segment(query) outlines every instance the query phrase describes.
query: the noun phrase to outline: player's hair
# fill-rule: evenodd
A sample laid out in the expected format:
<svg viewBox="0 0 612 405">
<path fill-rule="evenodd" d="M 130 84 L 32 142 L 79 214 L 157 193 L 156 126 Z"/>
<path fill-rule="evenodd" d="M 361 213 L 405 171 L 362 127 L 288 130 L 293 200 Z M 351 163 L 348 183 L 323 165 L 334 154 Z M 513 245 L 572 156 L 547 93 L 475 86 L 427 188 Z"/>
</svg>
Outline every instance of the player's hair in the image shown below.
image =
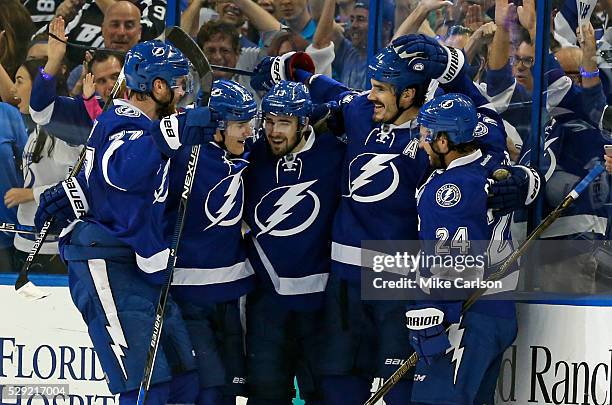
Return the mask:
<svg viewBox="0 0 612 405">
<path fill-rule="evenodd" d="M 420 107 L 424 105 L 426 101 L 427 92 L 429 87 L 429 81 L 428 83 L 424 83 L 419 85 L 414 86 L 415 90 L 414 102 L 413 100 L 414 105 Z"/>
<path fill-rule="evenodd" d="M 474 140 L 460 144 L 456 144 L 449 140 L 447 132 L 442 131 L 437 134 L 437 138 L 445 137 L 448 143 L 449 152 L 451 150 L 456 151 L 461 154 L 465 154 L 470 153 L 477 149 L 479 147 L 476 141 Z"/>
<path fill-rule="evenodd" d="M 197 35 L 196 41 L 200 48 L 204 49 L 204 44 L 212 39 L 214 36 L 219 35 L 230 40 L 231 45 L 236 54 L 240 54 L 239 34 L 235 26 L 225 22 L 212 20 L 202 25 Z"/>
<path fill-rule="evenodd" d="M 429 82 L 423 84 L 411 85 L 405 88 L 407 89 L 414 88 L 415 90 L 415 94 L 413 100 L 413 106 L 421 108 L 420 107 L 424 105 L 426 101 L 426 97 L 429 85 Z M 392 85 L 392 86 L 396 96 L 398 97 L 402 94 L 398 94 L 397 91 L 396 86 Z"/>
</svg>

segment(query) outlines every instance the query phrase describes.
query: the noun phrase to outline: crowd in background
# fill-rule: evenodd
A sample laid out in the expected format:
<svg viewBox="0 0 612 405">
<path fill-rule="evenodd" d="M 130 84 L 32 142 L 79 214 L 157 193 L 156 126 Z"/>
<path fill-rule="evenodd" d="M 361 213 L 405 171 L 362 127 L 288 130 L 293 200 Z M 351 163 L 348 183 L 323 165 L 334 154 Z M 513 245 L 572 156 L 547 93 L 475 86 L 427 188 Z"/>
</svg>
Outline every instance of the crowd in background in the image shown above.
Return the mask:
<svg viewBox="0 0 612 405">
<path fill-rule="evenodd" d="M 160 37 L 165 29 L 166 0 L 24 0 L 4 0 L 0 9 L 0 172 L 0 189 L 5 201 L 0 206 L 0 222 L 31 225 L 40 193 L 67 176 L 92 125 L 121 70 L 124 53 L 138 42 Z M 369 82 L 367 75 L 368 19 L 374 3 L 369 0 L 181 0 L 181 26 L 203 50 L 211 64 L 252 71 L 265 56 L 277 56 L 293 51 L 306 51 L 315 62 L 316 72 L 330 76 L 352 88 L 366 90 Z M 417 33 L 433 36 L 446 45 L 464 49 L 470 76 L 505 121 L 510 156 L 514 162 L 528 163 L 534 83 L 544 78 L 534 77 L 536 26 L 535 0 L 458 0 L 454 2 L 438 0 L 383 0 L 382 46 L 402 34 Z M 548 184 L 544 204 L 553 208 L 583 170 L 602 160 L 612 173 L 612 157 L 606 159 L 601 144 L 612 144 L 612 139 L 602 127 L 601 113 L 612 97 L 612 29 L 608 29 L 612 0 L 598 0 L 588 21 L 579 25 L 575 1 L 552 0 L 550 51 L 554 57 L 547 60 L 544 82 L 548 94 L 544 145 L 546 151 L 542 165 Z M 580 207 L 574 218 L 556 225 L 544 238 L 610 239 L 608 220 L 610 213 L 608 179 L 603 176 L 591 193 L 588 206 Z M 0 232 L 0 272 L 18 269 L 33 244 L 36 235 Z M 54 123 L 52 110 L 35 108 L 43 83 L 36 79 L 40 71 L 56 76 L 55 107 L 75 108 L 74 122 Z M 45 244 L 33 270 L 60 274 L 66 271 L 57 254 L 57 241 L 51 236 Z M 251 89 L 249 77 L 215 70 L 214 77 L 234 80 Z M 514 219 L 518 227 L 525 222 L 526 214 L 517 212 Z M 596 149 L 584 145 L 589 136 L 595 137 Z M 573 103 L 559 101 L 571 94 Z"/>
</svg>

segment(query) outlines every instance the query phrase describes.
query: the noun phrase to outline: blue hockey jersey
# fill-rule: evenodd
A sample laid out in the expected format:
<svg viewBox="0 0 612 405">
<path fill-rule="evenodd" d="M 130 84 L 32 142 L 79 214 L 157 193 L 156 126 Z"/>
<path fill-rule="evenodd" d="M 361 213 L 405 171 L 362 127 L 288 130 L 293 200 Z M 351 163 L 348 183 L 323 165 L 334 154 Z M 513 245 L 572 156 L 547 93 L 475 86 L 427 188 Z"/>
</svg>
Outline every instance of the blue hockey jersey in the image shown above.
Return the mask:
<svg viewBox="0 0 612 405">
<path fill-rule="evenodd" d="M 222 302 L 237 298 L 247 293 L 254 287 L 255 280 L 253 269 L 245 263 L 246 251 L 241 229 L 244 197 L 244 182 L 243 175 L 248 164 L 247 155 L 240 158 L 233 158 L 214 142 L 202 145 L 196 169 L 196 175 L 189 201 L 173 276 L 172 294 L 175 299 L 188 300 L 193 303 Z M 166 235 L 173 234 L 177 211 L 190 153 L 190 148 L 182 148 L 172 159 L 170 170 L 170 190 L 166 206 L 167 224 Z"/>
<path fill-rule="evenodd" d="M 330 264 L 331 225 L 340 195 L 340 174 L 344 155 L 345 145 L 330 134 L 315 134 L 310 127 L 310 133 L 303 148 L 299 152 L 291 153 L 279 158 L 272 155 L 264 135 L 254 145 L 250 157 L 251 162 L 246 177 L 246 200 L 244 218 L 251 230 L 247 236 L 249 264 L 253 267 L 263 288 L 275 291 L 284 305 L 303 307 L 319 305 L 327 282 Z"/>
<path fill-rule="evenodd" d="M 373 105 L 367 98 L 367 92 L 358 94 L 350 91 L 342 84 L 322 76 L 314 76 L 310 82 L 310 90 L 314 103 L 337 101 L 341 108 L 348 142 L 346 158 L 342 175 L 342 198 L 334 220 L 332 251 L 332 271 L 337 271 L 341 277 L 356 282 L 360 279 L 359 269 L 362 265 L 362 240 L 418 240 L 415 190 L 424 181 L 429 171 L 429 157 L 419 146 L 420 137 L 418 124 L 413 120 L 400 125 L 379 124 L 372 121 Z M 442 86 L 445 92 L 458 92 L 470 96 L 478 107 L 479 121 L 475 131 L 476 138 L 485 151 L 495 156 L 497 161 L 501 161 L 507 156 L 505 131 L 500 119 L 464 72 L 451 82 Z"/>
<path fill-rule="evenodd" d="M 484 280 L 512 253 L 513 249 L 510 239 L 510 215 L 494 218 L 487 208 L 488 189 L 490 182 L 488 178 L 491 172 L 499 163 L 492 155 L 483 156 L 482 151 L 477 150 L 450 163 L 446 170 L 435 170 L 417 192 L 419 224 L 419 234 L 422 246 L 422 254 L 419 271 L 419 286 L 434 297 L 438 294 L 444 294 L 445 290 L 429 291 L 422 286 L 429 286 L 424 280 L 435 278 L 451 281 L 451 286 L 459 296 L 468 297 L 473 288 L 464 282 Z M 514 307 L 512 303 L 500 301 L 477 302 L 471 310 L 504 316 L 514 316 Z M 514 270 L 501 279 L 502 288 L 488 291 L 488 295 L 515 290 L 518 280 L 518 272 Z"/>
<path fill-rule="evenodd" d="M 151 282 L 163 282 L 166 265 L 169 253 L 168 244 L 164 237 L 164 208 L 168 193 L 168 178 L 169 162 L 155 145 L 149 131 L 151 120 L 142 112 L 125 100 L 115 100 L 112 108 L 98 117 L 87 144 L 86 159 L 83 174 L 87 183 L 87 198 L 90 208 L 88 213 L 83 219 L 98 224 L 110 234 L 131 247 L 135 252 L 137 264 Z"/>
<path fill-rule="evenodd" d="M 344 123 L 348 141 L 345 163 L 342 170 L 342 198 L 334 219 L 332 241 L 332 271 L 336 271 L 343 278 L 356 282 L 360 279 L 361 251 L 362 240 L 418 240 L 415 192 L 416 188 L 423 180 L 428 168 L 428 156 L 419 146 L 419 130 L 415 120 L 411 121 L 399 126 L 374 123 L 371 118 L 373 113 L 373 105 L 367 98 L 367 94 L 349 94 L 343 96 L 342 105 Z M 311 88 L 317 84 L 312 82 Z"/>
</svg>

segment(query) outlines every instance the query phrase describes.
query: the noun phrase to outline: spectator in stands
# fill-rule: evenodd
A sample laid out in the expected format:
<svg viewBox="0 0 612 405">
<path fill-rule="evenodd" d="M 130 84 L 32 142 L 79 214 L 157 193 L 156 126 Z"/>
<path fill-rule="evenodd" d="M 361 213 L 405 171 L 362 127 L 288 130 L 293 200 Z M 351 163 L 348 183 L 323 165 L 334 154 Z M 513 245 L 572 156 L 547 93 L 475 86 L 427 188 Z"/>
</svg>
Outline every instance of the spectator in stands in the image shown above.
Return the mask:
<svg viewBox="0 0 612 405">
<path fill-rule="evenodd" d="M 141 40 L 143 30 L 141 22 L 141 13 L 139 8 L 132 1 L 121 0 L 113 3 L 106 8 L 101 28 L 101 35 L 100 39 L 103 40 L 104 48 L 126 52 Z M 68 88 L 72 90 L 77 83 L 82 81 L 85 76 L 82 64 L 80 64 L 72 70 L 68 79 Z M 69 24 L 66 30 L 66 36 L 71 41 L 72 31 Z M 72 47 L 67 51 L 68 58 L 74 58 L 75 54 Z M 85 57 L 84 52 L 79 51 L 80 61 L 84 61 Z M 90 43 L 94 47 L 98 47 L 94 43 Z"/>
<path fill-rule="evenodd" d="M 33 121 L 66 142 L 77 145 L 85 144 L 95 118 L 108 98 L 121 70 L 123 61 L 121 54 L 109 50 L 101 49 L 96 51 L 86 70 L 94 75 L 95 91 L 100 97 L 90 97 L 88 101 L 81 96 L 71 97 L 66 97 L 56 91 L 56 81 L 62 74 L 61 65 L 66 49 L 66 44 L 51 37 L 48 44 L 50 55 L 43 72 L 37 73 L 33 81 L 32 94 L 30 98 L 30 110 Z M 49 24 L 50 33 L 61 39 L 65 40 L 63 19 L 59 16 Z"/>
<path fill-rule="evenodd" d="M 130 49 L 140 41 L 142 35 L 141 14 L 140 9 L 133 3 L 129 1 L 118 1 L 111 4 L 106 10 L 102 24 L 102 36 L 104 39 L 104 44 L 105 48 L 127 52 Z"/>
<path fill-rule="evenodd" d="M 42 33 L 34 36 L 30 42 L 28 48 L 26 58 L 27 60 L 32 59 L 40 59 L 44 58 L 48 56 L 48 50 L 47 46 L 48 40 L 48 33 Z"/>
<path fill-rule="evenodd" d="M 233 68 L 235 68 L 240 54 L 239 35 L 236 29 L 233 25 L 219 21 L 210 21 L 202 25 L 197 36 L 197 43 L 202 49 L 211 64 Z M 233 76 L 232 73 L 216 70 L 213 72 L 215 80 L 220 79 L 226 79 L 231 80 Z"/>
<path fill-rule="evenodd" d="M 237 68 L 250 71 L 254 70 L 258 63 L 266 56 L 278 56 L 293 51 L 304 51 L 310 55 L 315 65 L 315 73 L 327 75 L 331 77 L 332 72 L 331 65 L 334 59 L 334 48 L 329 38 L 324 38 L 319 31 L 316 32 L 312 43 L 309 44 L 299 33 L 284 29 L 278 32 L 268 33 L 271 35 L 264 35 L 265 43 L 269 45 L 264 49 L 260 50 L 252 48 L 242 50 L 238 63 Z M 254 96 L 258 103 L 260 100 L 260 94 L 252 89 L 249 76 L 239 76 L 234 79 L 247 88 Z"/>
<path fill-rule="evenodd" d="M 278 13 L 281 19 L 281 22 L 289 27 L 293 31 L 297 32 L 308 41 L 311 42 L 314 36 L 317 24 L 312 17 L 309 9 L 307 0 L 278 0 L 276 4 L 277 4 Z"/>
<path fill-rule="evenodd" d="M 257 4 L 273 16 L 276 16 L 276 11 L 277 13 L 275 1 L 271 0 L 257 0 Z"/>
<path fill-rule="evenodd" d="M 80 8 L 85 4 L 85 0 L 64 0 L 59 4 L 55 10 L 55 13 L 50 16 L 52 18 L 48 18 L 47 22 L 52 20 L 53 17 L 57 17 L 62 16 L 67 23 L 71 21 L 75 18 L 78 13 Z M 55 6 L 56 2 L 53 2 Z M 38 27 L 39 29 L 42 27 Z"/>
<path fill-rule="evenodd" d="M 470 28 L 461 26 L 454 26 L 449 29 L 447 38 L 443 41 L 447 45 L 464 50 L 466 56 L 466 60 L 469 64 L 466 68 L 470 77 L 475 81 L 479 82 L 482 74 L 487 64 L 488 46 L 491 42 L 496 28 L 494 21 L 479 26 L 473 33 Z"/>
<path fill-rule="evenodd" d="M 246 36 L 242 35 L 241 30 L 247 19 L 243 12 L 236 2 L 228 0 L 216 0 L 215 7 L 216 12 L 219 14 L 219 20 L 234 26 L 238 32 L 240 37 L 239 42 L 240 48 L 257 47 L 257 45 L 249 40 Z"/>
<path fill-rule="evenodd" d="M 353 9 L 350 16 L 350 27 L 347 32 L 348 38 L 344 37 L 342 27 L 334 21 L 336 0 L 326 0 L 315 35 L 325 38 L 325 42 L 333 42 L 335 55 L 332 67 L 339 81 L 351 88 L 362 89 L 367 89 L 367 57 L 369 0 L 358 0 Z"/>
<path fill-rule="evenodd" d="M 267 52 L 268 56 L 277 56 L 282 55 L 288 52 L 295 51 L 305 51 L 309 44 L 301 35 L 292 31 L 283 31 L 276 34 L 269 47 Z"/>
<path fill-rule="evenodd" d="M 25 7 L 17 0 L 7 0 L 2 2 L 0 9 L 0 31 L 3 32 L 2 42 L 2 46 L 0 50 L 0 63 L 4 68 L 10 77 L 13 78 L 17 69 L 25 59 L 28 45 L 34 30 L 34 26 L 29 13 Z"/>
<path fill-rule="evenodd" d="M 27 139 L 27 132 L 18 110 L 11 105 L 4 103 L 0 103 L 0 127 L 3 129 L 0 132 L 0 195 L 4 196 L 10 189 L 23 187 L 23 180 L 21 172 L 21 158 Z M 14 247 L 14 234 L 6 232 L 0 232 L 0 272 L 10 272 L 14 271 L 13 258 L 15 252 Z M 17 224 L 17 212 L 16 208 L 7 208 L 4 204 L 0 204 L 0 222 Z"/>
<path fill-rule="evenodd" d="M 239 36 L 240 51 L 255 47 L 254 42 L 249 44 L 250 40 L 241 34 L 242 25 L 246 19 L 250 28 L 255 32 L 253 40 L 261 46 L 268 46 L 271 39 L 271 36 L 280 30 L 281 26 L 280 22 L 271 14 L 256 3 L 250 0 L 233 0 L 232 2 L 216 3 L 221 5 L 218 7 L 223 7 L 226 18 L 220 20 L 223 22 L 228 23 L 235 28 Z M 199 24 L 199 12 L 195 11 L 202 6 L 195 4 L 199 2 L 203 4 L 203 0 L 193 0 L 185 12 L 181 17 L 181 27 L 188 33 L 198 32 L 203 29 Z M 234 18 L 235 6 L 240 10 L 240 19 Z M 200 27 L 199 31 L 196 27 Z"/>
<path fill-rule="evenodd" d="M 582 80 L 580 70 L 579 70 L 582 63 L 583 53 L 579 47 L 564 47 L 555 52 L 555 56 L 566 75 L 571 78 L 575 85 L 581 86 Z"/>
<path fill-rule="evenodd" d="M 35 126 L 29 135 L 23 154 L 23 165 L 24 187 L 9 189 L 4 196 L 4 204 L 9 208 L 18 206 L 18 219 L 20 224 L 34 226 L 34 218 L 40 194 L 47 188 L 66 178 L 70 169 L 75 163 L 80 153 L 80 147 L 73 147 L 58 139 L 43 129 Z M 40 70 L 47 62 L 43 60 L 28 60 L 17 70 L 14 90 L 20 100 L 19 109 L 22 114 L 28 115 L 33 78 L 40 74 Z M 57 237 L 48 237 L 36 258 L 30 271 L 43 271 L 47 273 L 65 273 L 66 269 L 59 257 L 57 241 Z M 26 235 L 16 234 L 14 241 L 16 250 L 15 255 L 15 268 L 20 268 L 32 247 L 34 239 L 34 235 Z M 56 91 L 61 92 L 65 87 L 64 81 L 60 75 L 57 81 Z"/>
<path fill-rule="evenodd" d="M 33 37 L 29 44 L 25 60 L 47 58 L 47 45 L 48 35 L 46 34 L 38 34 Z M 14 85 L 14 81 L 4 69 L 0 66 L 0 98 L 3 102 L 8 103 L 16 107 L 19 102 L 15 97 L 12 89 Z M 0 32 L 0 48 L 1 50 L 4 43 L 5 43 L 3 38 L 5 34 Z"/>
<path fill-rule="evenodd" d="M 165 26 L 165 16 L 166 0 L 150 0 L 146 1 L 128 0 L 86 0 L 75 17 L 66 27 L 66 33 L 70 42 L 93 48 L 98 48 L 103 45 L 108 48 L 126 51 L 139 41 L 156 38 L 163 33 Z M 71 68 L 81 64 L 84 58 L 84 50 L 72 46 L 68 53 L 69 64 Z M 44 27 L 38 32 L 46 32 L 48 28 Z"/>
</svg>

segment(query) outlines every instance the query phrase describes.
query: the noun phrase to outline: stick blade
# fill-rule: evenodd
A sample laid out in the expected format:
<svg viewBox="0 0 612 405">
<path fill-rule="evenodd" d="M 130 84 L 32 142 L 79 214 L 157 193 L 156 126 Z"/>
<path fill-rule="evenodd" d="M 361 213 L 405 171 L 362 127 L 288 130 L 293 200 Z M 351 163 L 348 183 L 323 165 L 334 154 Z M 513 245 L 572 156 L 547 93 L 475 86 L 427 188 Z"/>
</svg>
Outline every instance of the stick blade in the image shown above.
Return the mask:
<svg viewBox="0 0 612 405">
<path fill-rule="evenodd" d="M 25 282 L 20 283 L 21 276 L 15 286 L 15 291 L 21 296 L 26 299 L 30 301 L 40 300 L 50 295 L 43 290 L 35 285 L 30 281 L 26 279 Z"/>
<path fill-rule="evenodd" d="M 166 35 L 166 40 L 170 42 L 180 50 L 191 62 L 198 73 L 200 81 L 200 88 L 203 93 L 202 104 L 207 105 L 210 97 L 210 93 L 212 89 L 213 76 L 211 67 L 203 51 L 184 30 L 176 26 L 171 28 Z"/>
</svg>

